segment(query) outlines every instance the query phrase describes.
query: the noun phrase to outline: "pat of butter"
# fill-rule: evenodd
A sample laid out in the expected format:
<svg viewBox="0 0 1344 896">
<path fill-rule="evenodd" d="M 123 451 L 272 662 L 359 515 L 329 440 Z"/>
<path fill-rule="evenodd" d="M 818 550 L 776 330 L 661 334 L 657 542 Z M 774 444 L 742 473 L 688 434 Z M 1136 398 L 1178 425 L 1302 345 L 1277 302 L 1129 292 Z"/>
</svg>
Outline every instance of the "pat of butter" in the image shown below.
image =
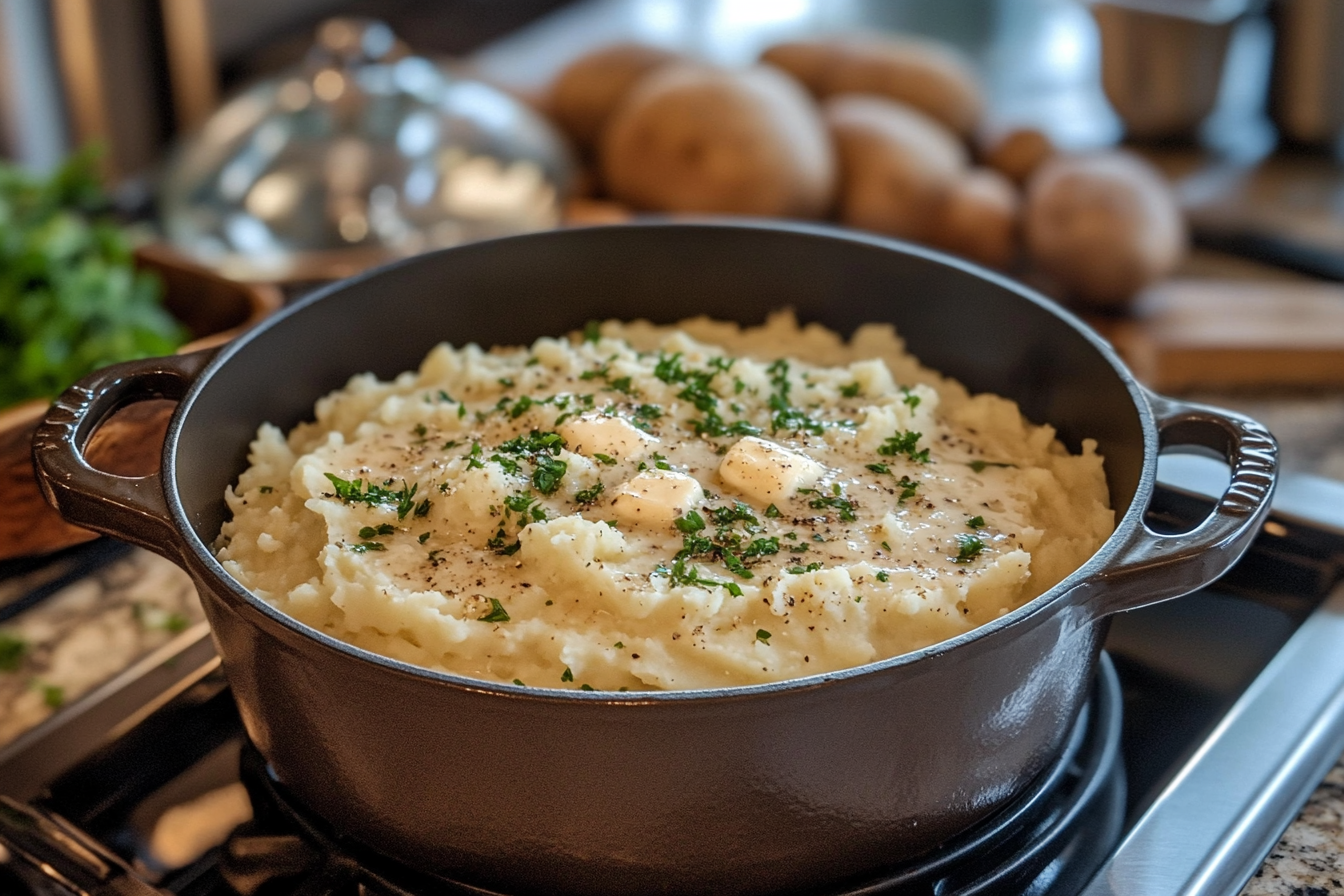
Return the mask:
<svg viewBox="0 0 1344 896">
<path fill-rule="evenodd" d="M 727 451 L 719 467 L 719 475 L 726 484 L 747 496 L 761 502 L 771 502 L 793 495 L 798 489 L 812 486 L 825 473 L 825 467 L 813 459 L 763 439 L 749 436 L 740 440 Z"/>
<path fill-rule="evenodd" d="M 617 459 L 638 458 L 659 440 L 639 430 L 624 418 L 599 414 L 589 414 L 567 421 L 557 429 L 565 440 L 570 451 L 590 457 L 600 453 Z"/>
<path fill-rule="evenodd" d="M 675 471 L 652 471 L 639 474 L 617 487 L 611 509 L 620 521 L 651 527 L 666 526 L 695 507 L 704 499 L 703 488 L 695 478 Z"/>
</svg>

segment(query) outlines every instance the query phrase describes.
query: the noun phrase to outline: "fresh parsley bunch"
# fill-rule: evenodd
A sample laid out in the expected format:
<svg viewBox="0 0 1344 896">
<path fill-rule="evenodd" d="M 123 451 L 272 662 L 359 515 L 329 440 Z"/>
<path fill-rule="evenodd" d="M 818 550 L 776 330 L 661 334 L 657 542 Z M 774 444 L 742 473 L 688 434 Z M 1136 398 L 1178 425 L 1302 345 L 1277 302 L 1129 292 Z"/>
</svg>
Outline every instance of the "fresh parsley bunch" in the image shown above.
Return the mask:
<svg viewBox="0 0 1344 896">
<path fill-rule="evenodd" d="M 117 361 L 170 353 L 188 337 L 185 329 L 160 306 L 161 283 L 153 276 L 134 268 L 131 249 L 122 231 L 104 215 L 109 203 L 97 179 L 95 151 L 85 149 L 72 157 L 48 178 L 35 178 L 15 166 L 0 164 L 0 408 L 32 398 L 53 396 L 90 371 Z"/>
</svg>

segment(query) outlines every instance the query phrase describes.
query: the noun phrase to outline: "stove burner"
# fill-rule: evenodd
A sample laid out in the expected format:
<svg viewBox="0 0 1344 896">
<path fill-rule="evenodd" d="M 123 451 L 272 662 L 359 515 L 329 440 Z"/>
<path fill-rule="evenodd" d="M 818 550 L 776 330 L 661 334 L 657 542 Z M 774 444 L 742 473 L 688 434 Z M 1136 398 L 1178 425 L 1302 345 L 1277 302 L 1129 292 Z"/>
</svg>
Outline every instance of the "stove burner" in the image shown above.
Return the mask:
<svg viewBox="0 0 1344 896">
<path fill-rule="evenodd" d="M 1119 754 L 1121 699 L 1119 680 L 1108 657 L 1103 655 L 1094 691 L 1059 758 L 1036 778 L 1027 792 L 997 814 L 928 855 L 864 880 L 846 882 L 805 896 L 966 896 L 1001 893 L 1041 896 L 1076 893 L 1116 845 L 1123 824 L 1125 785 Z M 269 771 L 259 753 L 249 746 L 242 755 L 242 777 L 254 805 L 255 818 L 237 829 L 222 850 L 217 871 L 239 896 L 302 892 L 306 896 L 503 896 L 495 891 L 415 871 L 339 835 L 297 803 Z"/>
</svg>

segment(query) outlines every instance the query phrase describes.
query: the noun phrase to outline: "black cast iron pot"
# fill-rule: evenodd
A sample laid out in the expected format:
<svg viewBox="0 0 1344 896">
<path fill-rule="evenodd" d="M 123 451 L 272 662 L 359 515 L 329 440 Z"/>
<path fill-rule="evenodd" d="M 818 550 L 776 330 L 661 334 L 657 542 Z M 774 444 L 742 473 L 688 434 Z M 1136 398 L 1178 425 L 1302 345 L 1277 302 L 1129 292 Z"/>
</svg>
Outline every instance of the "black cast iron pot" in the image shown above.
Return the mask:
<svg viewBox="0 0 1344 896">
<path fill-rule="evenodd" d="M 1187 593 L 1215 579 L 1235 561 L 1259 528 L 1274 484 L 1276 448 L 1270 434 L 1249 418 L 1155 396 L 1137 384 L 1105 343 L 1066 313 L 1016 283 L 936 253 L 876 237 L 789 223 L 650 223 L 517 236 L 423 255 L 335 285 L 293 306 L 217 352 L 127 363 L 90 376 L 59 398 L 34 443 L 47 495 L 70 521 L 145 545 L 185 566 L 197 584 L 248 732 L 283 784 L 343 833 L 421 867 L 511 891 L 583 894 L 769 892 L 848 878 L 921 853 L 991 813 L 1027 785 L 1057 751 L 1086 697 L 1109 615 Z M 520 344 L 609 316 L 669 323 L 697 313 L 755 323 L 784 305 L 845 334 L 866 321 L 892 321 L 922 361 L 977 390 L 1008 395 L 1035 421 L 1050 421 L 1073 451 L 1086 436 L 1099 440 L 1119 527 L 1101 550 L 1080 569 L 1036 600 L 979 630 L 917 652 L 851 670 L 774 684 L 706 691 L 623 694 L 526 689 L 422 670 L 351 647 L 300 625 L 248 593 L 225 573 L 209 549 L 225 517 L 224 491 L 246 465 L 247 445 L 263 420 L 288 428 L 309 416 L 315 399 L 366 369 L 386 378 L 415 366 L 434 343 Z M 1187 535 L 1158 535 L 1143 526 L 1160 446 L 1211 448 L 1232 465 L 1232 483 L 1208 519 Z M 157 476 L 125 480 L 90 469 L 80 452 L 97 423 L 118 406 L 150 396 L 180 398 Z"/>
</svg>

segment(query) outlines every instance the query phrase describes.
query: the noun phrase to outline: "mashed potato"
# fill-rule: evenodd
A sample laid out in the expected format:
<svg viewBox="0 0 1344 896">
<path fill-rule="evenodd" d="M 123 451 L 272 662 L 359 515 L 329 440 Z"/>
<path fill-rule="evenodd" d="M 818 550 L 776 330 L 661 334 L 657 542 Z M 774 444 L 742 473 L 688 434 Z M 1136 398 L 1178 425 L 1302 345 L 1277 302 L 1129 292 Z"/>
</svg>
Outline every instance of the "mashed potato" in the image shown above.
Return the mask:
<svg viewBox="0 0 1344 896">
<path fill-rule="evenodd" d="M 695 319 L 675 329 L 610 322 L 568 339 L 542 338 L 528 348 L 436 347 L 416 370 L 386 383 L 364 374 L 317 402 L 316 419 L 287 434 L 263 424 L 251 448 L 251 465 L 226 495 L 232 514 L 217 542 L 218 558 L 239 583 L 303 623 L 376 653 L 434 669 L 531 687 L 612 690 L 707 688 L 774 681 L 856 666 L 944 641 L 1004 614 L 1057 583 L 1094 553 L 1114 527 L 1100 458 L 1092 441 L 1071 456 L 1048 427 L 1033 425 L 1004 397 L 974 394 L 918 365 L 889 326 L 866 325 L 847 343 L 829 331 L 779 315 L 758 329 Z"/>
</svg>

